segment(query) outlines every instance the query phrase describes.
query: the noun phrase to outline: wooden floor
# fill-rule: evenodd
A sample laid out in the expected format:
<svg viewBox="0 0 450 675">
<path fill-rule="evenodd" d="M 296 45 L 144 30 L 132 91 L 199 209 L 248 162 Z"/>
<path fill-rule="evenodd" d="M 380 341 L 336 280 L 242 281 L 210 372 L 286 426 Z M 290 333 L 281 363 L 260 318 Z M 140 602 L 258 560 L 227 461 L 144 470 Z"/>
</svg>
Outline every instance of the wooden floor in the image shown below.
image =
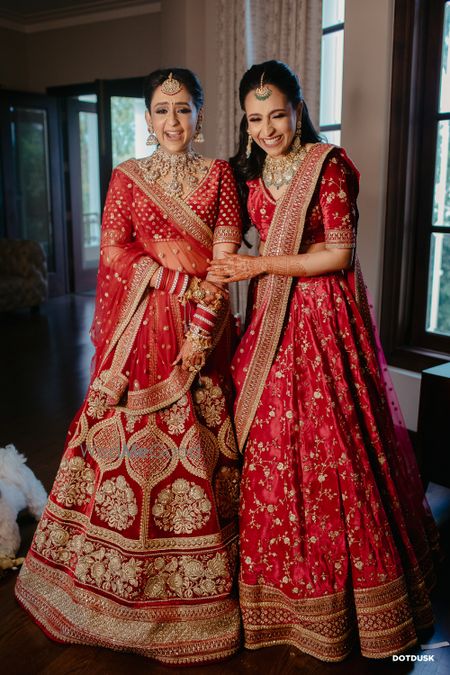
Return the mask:
<svg viewBox="0 0 450 675">
<path fill-rule="evenodd" d="M 67 428 L 77 408 L 81 403 L 87 386 L 90 360 L 92 353 L 88 333 L 93 307 L 93 298 L 85 296 L 68 296 L 52 300 L 42 308 L 40 314 L 31 314 L 27 311 L 0 316 L 1 382 L 1 412 L 0 445 L 12 443 L 28 457 L 29 465 L 49 491 L 59 464 Z M 78 646 L 63 646 L 48 640 L 16 603 L 13 594 L 16 572 L 9 572 L 0 582 L 1 611 L 0 616 L 0 671 L 8 675 L 90 673 L 94 674 L 149 673 L 174 675 L 174 673 L 224 675 L 290 675 L 296 673 L 304 675 L 333 674 L 362 675 L 392 673 L 396 675 L 413 672 L 417 675 L 448 675 L 450 671 L 450 648 L 410 652 L 419 655 L 434 655 L 434 662 L 399 663 L 390 660 L 374 661 L 362 658 L 356 650 L 343 664 L 327 664 L 284 646 L 263 649 L 253 652 L 244 650 L 228 661 L 218 665 L 183 669 L 165 668 L 136 655 L 119 653 L 104 649 Z M 433 603 L 437 621 L 434 635 L 427 637 L 428 642 L 450 641 L 450 578 L 446 569 L 434 594 Z M 450 549 L 450 491 L 432 484 L 427 494 L 441 530 L 444 547 Z M 36 524 L 28 515 L 21 515 L 20 520 L 22 539 L 21 555 L 26 553 Z"/>
</svg>

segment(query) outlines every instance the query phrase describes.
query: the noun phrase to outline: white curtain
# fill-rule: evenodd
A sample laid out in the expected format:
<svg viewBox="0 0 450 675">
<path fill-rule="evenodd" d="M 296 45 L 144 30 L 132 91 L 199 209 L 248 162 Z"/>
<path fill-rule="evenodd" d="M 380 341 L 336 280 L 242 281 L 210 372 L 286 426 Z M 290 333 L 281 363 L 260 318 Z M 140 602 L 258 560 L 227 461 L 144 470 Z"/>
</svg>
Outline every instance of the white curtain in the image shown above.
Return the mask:
<svg viewBox="0 0 450 675">
<path fill-rule="evenodd" d="M 299 77 L 304 95 L 313 123 L 318 124 L 320 99 L 320 71 L 322 24 L 322 0 L 218 0 L 218 68 L 220 108 L 222 112 L 218 120 L 218 156 L 228 159 L 236 150 L 242 113 L 238 97 L 239 82 L 244 72 L 254 63 L 275 59 L 285 62 Z M 231 289 L 233 311 L 244 318 L 248 283 L 240 282 Z M 249 236 L 252 246 L 250 252 L 254 252 L 258 244 L 257 238 L 252 231 Z M 243 247 L 242 252 L 249 252 Z"/>
</svg>

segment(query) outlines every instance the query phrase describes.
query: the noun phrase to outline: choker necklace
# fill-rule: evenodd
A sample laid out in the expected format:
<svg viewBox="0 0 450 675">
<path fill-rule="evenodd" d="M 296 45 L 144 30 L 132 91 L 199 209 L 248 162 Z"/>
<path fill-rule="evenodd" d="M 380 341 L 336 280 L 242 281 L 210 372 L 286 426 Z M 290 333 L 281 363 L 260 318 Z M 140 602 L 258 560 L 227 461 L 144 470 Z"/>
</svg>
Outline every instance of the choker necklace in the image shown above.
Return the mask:
<svg viewBox="0 0 450 675">
<path fill-rule="evenodd" d="M 306 156 L 308 150 L 303 146 L 296 150 L 291 150 L 288 154 L 277 157 L 266 156 L 264 163 L 262 174 L 263 181 L 267 187 L 275 186 L 277 189 L 289 183 Z"/>
<path fill-rule="evenodd" d="M 143 171 L 145 176 L 149 181 L 154 182 L 159 181 L 159 183 L 168 194 L 172 196 L 182 196 L 183 192 L 183 184 L 186 180 L 190 190 L 194 189 L 207 172 L 208 168 L 202 156 L 191 150 L 178 154 L 170 153 L 160 146 L 148 159 L 143 161 Z M 168 182 L 160 179 L 167 176 L 171 179 Z"/>
</svg>

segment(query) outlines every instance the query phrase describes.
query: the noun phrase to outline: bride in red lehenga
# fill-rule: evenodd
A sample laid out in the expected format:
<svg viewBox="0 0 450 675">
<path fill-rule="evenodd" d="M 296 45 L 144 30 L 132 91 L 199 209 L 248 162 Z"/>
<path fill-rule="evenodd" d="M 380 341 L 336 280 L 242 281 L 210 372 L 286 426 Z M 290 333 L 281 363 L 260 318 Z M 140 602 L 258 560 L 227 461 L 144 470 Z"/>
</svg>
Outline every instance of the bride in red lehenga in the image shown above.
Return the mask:
<svg viewBox="0 0 450 675">
<path fill-rule="evenodd" d="M 230 379 L 231 338 L 228 293 L 206 270 L 212 259 L 236 250 L 241 238 L 240 211 L 234 178 L 230 166 L 222 160 L 207 160 L 191 150 L 191 140 L 201 141 L 202 91 L 197 79 L 188 69 L 156 70 L 146 79 L 146 116 L 150 134 L 148 142 L 161 144 L 150 158 L 126 161 L 114 170 L 103 214 L 100 264 L 92 337 L 96 349 L 88 394 L 69 429 L 65 452 L 44 513 L 17 582 L 16 598 L 50 637 L 64 643 L 79 643 L 137 652 L 171 665 L 205 664 L 233 654 L 240 646 L 240 615 L 234 584 L 237 550 L 237 512 L 239 489 L 238 453 L 230 415 Z"/>
<path fill-rule="evenodd" d="M 231 255 L 209 267 L 226 282 L 255 278 L 248 325 L 232 363 L 237 393 L 235 423 L 241 451 L 245 448 L 240 511 L 240 598 L 246 646 L 251 649 L 284 642 L 327 662 L 344 659 L 358 636 L 362 655 L 380 659 L 416 644 L 418 630 L 433 624 L 429 592 L 435 581 L 430 551 L 437 548 L 437 533 L 424 493 L 407 433 L 386 380 L 387 371 L 354 252 L 356 242 L 358 173 L 343 149 L 322 142 L 312 127 L 296 76 L 283 63 L 271 61 L 254 66 L 244 75 L 240 85 L 240 103 L 244 110 L 239 151 L 232 161 L 241 189 L 248 193 L 248 214 L 262 238 L 259 257 Z"/>
</svg>

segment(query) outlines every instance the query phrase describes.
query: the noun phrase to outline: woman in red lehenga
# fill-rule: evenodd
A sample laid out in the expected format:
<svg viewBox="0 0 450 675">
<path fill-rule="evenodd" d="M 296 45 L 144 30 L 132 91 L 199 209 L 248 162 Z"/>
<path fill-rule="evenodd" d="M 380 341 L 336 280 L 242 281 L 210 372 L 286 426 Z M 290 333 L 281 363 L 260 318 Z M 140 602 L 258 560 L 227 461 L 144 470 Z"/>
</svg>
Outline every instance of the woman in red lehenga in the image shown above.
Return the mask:
<svg viewBox="0 0 450 675">
<path fill-rule="evenodd" d="M 240 645 L 240 614 L 233 586 L 237 548 L 237 513 L 239 486 L 238 453 L 230 416 L 230 318 L 227 292 L 206 273 L 211 259 L 236 250 L 241 237 L 238 197 L 232 171 L 227 162 L 207 160 L 191 150 L 191 140 L 200 140 L 203 94 L 197 79 L 189 70 L 156 71 L 147 78 L 146 96 L 149 142 L 161 144 L 150 158 L 126 161 L 114 170 L 103 214 L 101 257 L 92 337 L 96 348 L 91 383 L 85 400 L 70 427 L 65 452 L 43 516 L 17 582 L 16 597 L 49 636 L 64 643 L 79 643 L 137 652 L 173 666 L 211 662 L 232 654 Z"/>
<path fill-rule="evenodd" d="M 283 63 L 272 61 L 251 67 L 240 83 L 240 101 L 245 113 L 241 128 L 240 148 L 232 163 L 242 185 L 247 178 L 249 216 L 261 235 L 260 256 L 231 256 L 209 267 L 226 282 L 256 278 L 249 323 L 233 361 L 233 375 L 237 391 L 235 422 L 240 449 L 245 448 L 240 515 L 240 600 L 247 647 L 251 649 L 285 642 L 327 662 L 345 659 L 358 635 L 363 656 L 382 658 L 416 644 L 416 631 L 433 624 L 428 594 L 434 579 L 430 550 L 436 547 L 436 530 L 424 494 L 408 438 L 385 382 L 387 371 L 371 320 L 367 297 L 354 256 L 357 219 L 358 172 L 342 149 L 321 142 L 311 124 L 296 77 Z"/>
</svg>

